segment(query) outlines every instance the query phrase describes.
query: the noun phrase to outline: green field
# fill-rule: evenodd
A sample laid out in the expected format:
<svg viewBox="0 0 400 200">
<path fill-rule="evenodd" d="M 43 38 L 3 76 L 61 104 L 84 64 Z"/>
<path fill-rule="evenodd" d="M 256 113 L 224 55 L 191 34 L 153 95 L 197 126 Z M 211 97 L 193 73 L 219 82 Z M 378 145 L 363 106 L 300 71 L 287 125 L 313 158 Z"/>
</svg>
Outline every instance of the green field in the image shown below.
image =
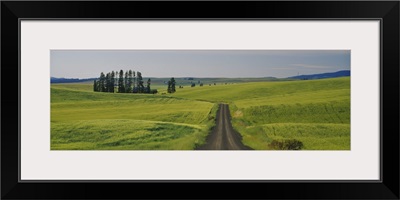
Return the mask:
<svg viewBox="0 0 400 200">
<path fill-rule="evenodd" d="M 137 94 L 125 94 L 92 92 L 91 84 L 52 84 L 51 89 L 51 150 L 78 149 L 94 149 L 98 150 L 115 149 L 132 149 L 143 150 L 150 149 L 154 150 L 161 149 L 165 150 L 174 149 L 182 150 L 195 148 L 196 146 L 204 143 L 204 139 L 214 122 L 213 117 L 217 108 L 213 103 L 191 100 L 173 98 L 161 95 Z"/>
<path fill-rule="evenodd" d="M 282 82 L 263 82 L 245 83 L 230 85 L 222 85 L 218 87 L 212 87 L 184 88 L 172 96 L 190 99 L 215 102 L 222 102 L 229 103 L 231 112 L 233 126 L 243 137 L 243 143 L 255 149 L 270 149 L 269 144 L 274 140 L 280 141 L 288 139 L 295 139 L 301 141 L 304 145 L 303 149 L 308 150 L 350 150 L 350 77 L 338 78 L 316 80 L 286 81 Z"/>
<path fill-rule="evenodd" d="M 177 80 L 178 86 L 181 81 L 184 88 L 177 88 L 177 92 L 173 94 L 161 94 L 166 92 L 166 87 L 162 81 L 154 81 L 152 87 L 159 90 L 159 94 L 125 94 L 92 92 L 92 83 L 51 84 L 51 150 L 81 149 L 156 150 L 168 150 L 172 149 L 181 150 L 192 149 L 205 142 L 205 138 L 214 124 L 217 105 L 222 102 L 229 104 L 234 128 L 243 136 L 243 143 L 251 148 L 259 150 L 276 149 L 270 144 L 274 141 L 296 140 L 302 142 L 304 150 L 350 150 L 350 77 L 318 80 L 284 81 L 273 81 L 241 79 L 235 83 L 235 79 L 199 79 L 204 83 L 204 87 L 190 87 L 187 80 Z"/>
</svg>

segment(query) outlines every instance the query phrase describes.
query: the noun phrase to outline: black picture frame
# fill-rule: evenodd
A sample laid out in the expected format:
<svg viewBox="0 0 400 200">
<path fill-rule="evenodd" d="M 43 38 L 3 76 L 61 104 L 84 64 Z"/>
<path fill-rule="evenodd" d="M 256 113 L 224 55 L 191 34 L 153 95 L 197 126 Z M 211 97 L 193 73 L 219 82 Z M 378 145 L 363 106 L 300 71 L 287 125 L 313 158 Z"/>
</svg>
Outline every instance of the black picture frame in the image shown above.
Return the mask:
<svg viewBox="0 0 400 200">
<path fill-rule="evenodd" d="M 254 1 L 250 2 L 234 1 L 221 1 L 217 2 L 205 1 L 200 2 L 178 1 L 171 2 L 163 1 L 114 1 L 1 1 L 1 103 L 2 107 L 1 124 L 1 199 L 169 199 L 203 199 L 207 198 L 230 199 L 372 199 L 399 199 L 399 64 L 399 1 L 280 1 Z M 52 182 L 19 182 L 19 133 L 20 97 L 18 77 L 19 71 L 19 23 L 21 18 L 26 19 L 144 19 L 206 20 L 225 19 L 247 20 L 258 19 L 331 19 L 341 20 L 354 19 L 381 19 L 381 30 L 381 130 L 382 134 L 381 143 L 382 147 L 381 162 L 381 181 L 376 182 L 362 181 L 353 182 L 273 181 L 161 181 L 125 182 L 78 182 L 74 181 Z"/>
</svg>

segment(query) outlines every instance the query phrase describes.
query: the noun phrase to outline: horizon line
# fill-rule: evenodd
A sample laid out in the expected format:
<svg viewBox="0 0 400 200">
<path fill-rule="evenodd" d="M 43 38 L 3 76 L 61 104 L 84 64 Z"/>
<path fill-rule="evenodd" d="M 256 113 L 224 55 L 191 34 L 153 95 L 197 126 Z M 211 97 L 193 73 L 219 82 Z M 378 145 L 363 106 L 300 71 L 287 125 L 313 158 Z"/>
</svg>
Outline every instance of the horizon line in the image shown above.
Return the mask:
<svg viewBox="0 0 400 200">
<path fill-rule="evenodd" d="M 340 70 L 331 72 L 327 72 L 314 74 L 300 74 L 292 76 L 278 78 L 278 77 L 271 76 L 261 77 L 203 77 L 189 76 L 185 76 L 173 77 L 169 76 L 165 77 L 153 77 L 151 76 L 147 77 L 143 76 L 143 80 L 145 78 L 272 78 L 281 79 L 294 77 L 298 76 L 309 75 L 316 75 L 320 74 L 333 73 L 343 71 L 350 71 L 352 70 L 348 70 L 344 69 L 345 70 Z M 73 79 L 94 79 L 99 77 L 92 77 L 80 78 L 76 78 L 56 77 L 50 76 L 50 78 L 56 78 Z"/>
</svg>

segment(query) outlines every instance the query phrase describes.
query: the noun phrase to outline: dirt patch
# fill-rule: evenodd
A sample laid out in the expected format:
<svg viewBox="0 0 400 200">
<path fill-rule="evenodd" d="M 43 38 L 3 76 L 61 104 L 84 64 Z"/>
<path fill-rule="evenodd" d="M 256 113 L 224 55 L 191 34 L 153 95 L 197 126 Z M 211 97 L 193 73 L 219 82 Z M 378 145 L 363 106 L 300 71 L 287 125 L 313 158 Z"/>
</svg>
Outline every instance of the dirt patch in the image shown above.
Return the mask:
<svg viewBox="0 0 400 200">
<path fill-rule="evenodd" d="M 243 112 L 239 110 L 235 112 L 233 117 L 235 118 L 239 118 L 243 116 Z"/>
</svg>

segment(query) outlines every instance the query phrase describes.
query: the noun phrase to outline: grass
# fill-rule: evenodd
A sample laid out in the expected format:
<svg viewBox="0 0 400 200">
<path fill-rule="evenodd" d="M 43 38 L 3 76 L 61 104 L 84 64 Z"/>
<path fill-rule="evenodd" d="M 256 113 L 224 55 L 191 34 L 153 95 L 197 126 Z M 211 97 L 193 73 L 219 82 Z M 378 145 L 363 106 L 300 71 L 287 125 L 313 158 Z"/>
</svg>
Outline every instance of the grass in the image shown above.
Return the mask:
<svg viewBox="0 0 400 200">
<path fill-rule="evenodd" d="M 162 122 L 158 122 L 142 120 L 108 120 L 79 120 L 71 122 L 67 122 L 57 123 L 52 126 L 52 133 L 51 138 L 52 142 L 51 147 L 52 150 L 61 150 L 65 149 L 76 150 L 164 150 L 186 150 L 195 148 L 201 141 L 204 136 L 204 127 L 200 126 Z"/>
<path fill-rule="evenodd" d="M 348 76 L 347 78 L 339 78 L 303 81 L 291 81 L 257 82 L 253 82 L 211 86 L 195 87 L 194 88 L 186 87 L 182 89 L 177 89 L 177 93 L 171 95 L 171 96 L 183 98 L 216 102 L 236 102 L 242 103 L 251 106 L 248 102 L 250 99 L 251 101 L 260 100 L 262 105 L 273 102 L 282 102 L 282 98 L 284 98 L 284 102 L 289 101 L 294 97 L 297 97 L 291 101 L 296 101 L 301 98 L 313 101 L 311 98 L 319 98 L 323 101 L 338 95 L 336 94 L 344 95 L 345 98 L 349 99 L 350 89 L 349 85 L 350 83 Z M 330 94 L 331 92 L 335 92 L 335 94 Z M 314 93 L 318 91 L 318 95 Z"/>
<path fill-rule="evenodd" d="M 297 140 L 303 144 L 302 149 L 307 150 L 350 150 L 350 77 L 338 78 L 315 80 L 289 81 L 268 81 L 258 80 L 254 83 L 244 79 L 236 81 L 224 79 L 209 79 L 210 83 L 219 81 L 217 85 L 208 85 L 192 87 L 177 88 L 177 92 L 173 94 L 163 94 L 166 90 L 166 86 L 157 82 L 151 86 L 159 90 L 159 94 L 122 94 L 98 93 L 92 92 L 92 83 L 51 84 L 51 149 L 143 149 L 163 150 L 178 149 L 193 149 L 198 145 L 203 144 L 206 136 L 215 123 L 215 117 L 218 103 L 223 102 L 229 104 L 234 128 L 243 136 L 243 144 L 258 150 L 270 150 L 272 141 L 282 141 Z"/>
<path fill-rule="evenodd" d="M 286 81 L 262 82 L 256 82 L 242 83 L 230 85 L 208 86 L 181 89 L 175 94 L 169 95 L 175 97 L 204 101 L 229 103 L 234 128 L 243 136 L 243 143 L 248 146 L 260 150 L 270 150 L 269 146 L 273 140 L 290 140 L 295 139 L 301 141 L 304 145 L 303 149 L 310 150 L 350 150 L 350 77 L 337 78 L 316 80 Z"/>
<path fill-rule="evenodd" d="M 303 150 L 350 150 L 350 124 L 316 123 L 272 123 L 270 124 L 266 124 L 251 126 L 236 126 L 243 135 L 243 142 L 255 149 L 264 150 L 270 149 L 269 144 L 274 140 L 286 140 L 295 139 L 301 141 L 304 145 Z"/>
<path fill-rule="evenodd" d="M 87 150 L 115 149 L 122 150 L 129 149 L 176 150 L 193 149 L 198 145 L 203 144 L 210 129 L 214 124 L 214 118 L 217 106 L 212 103 L 192 100 L 171 98 L 164 95 L 103 93 L 91 92 L 85 84 L 53 84 L 51 88 L 51 150 L 58 150 L 74 149 Z"/>
<path fill-rule="evenodd" d="M 286 82 L 281 84 L 276 83 L 264 88 L 267 91 L 264 96 L 260 95 L 259 97 L 250 99 L 243 99 L 233 102 L 230 107 L 233 118 L 232 122 L 235 129 L 239 131 L 243 137 L 243 143 L 255 149 L 266 150 L 270 149 L 270 145 L 273 140 L 296 140 L 301 141 L 304 145 L 303 149 L 308 150 L 350 150 L 350 79 L 348 78 L 341 78 L 307 81 Z M 286 93 L 282 89 L 283 85 L 287 88 Z"/>
<path fill-rule="evenodd" d="M 258 106 L 252 106 L 244 108 L 241 111 L 243 116 L 242 121 L 253 125 L 288 122 L 289 123 L 327 123 L 350 124 L 350 111 L 349 106 L 346 102 L 342 101 L 333 102 L 319 103 L 306 103 L 286 104 Z"/>
</svg>

